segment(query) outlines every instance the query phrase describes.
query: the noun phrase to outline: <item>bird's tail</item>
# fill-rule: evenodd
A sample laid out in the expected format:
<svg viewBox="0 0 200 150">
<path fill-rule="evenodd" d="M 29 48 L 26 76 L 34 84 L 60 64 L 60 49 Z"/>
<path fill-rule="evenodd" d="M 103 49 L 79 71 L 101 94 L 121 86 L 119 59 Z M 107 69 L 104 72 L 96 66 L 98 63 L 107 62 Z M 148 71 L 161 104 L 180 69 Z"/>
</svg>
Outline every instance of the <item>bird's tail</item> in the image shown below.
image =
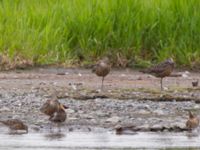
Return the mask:
<svg viewBox="0 0 200 150">
<path fill-rule="evenodd" d="M 98 66 L 94 65 L 92 67 L 92 73 L 95 73 L 96 71 L 96 67 Z"/>
<path fill-rule="evenodd" d="M 189 118 L 194 118 L 194 115 L 193 114 L 189 109 L 188 113 L 189 111 Z"/>
</svg>

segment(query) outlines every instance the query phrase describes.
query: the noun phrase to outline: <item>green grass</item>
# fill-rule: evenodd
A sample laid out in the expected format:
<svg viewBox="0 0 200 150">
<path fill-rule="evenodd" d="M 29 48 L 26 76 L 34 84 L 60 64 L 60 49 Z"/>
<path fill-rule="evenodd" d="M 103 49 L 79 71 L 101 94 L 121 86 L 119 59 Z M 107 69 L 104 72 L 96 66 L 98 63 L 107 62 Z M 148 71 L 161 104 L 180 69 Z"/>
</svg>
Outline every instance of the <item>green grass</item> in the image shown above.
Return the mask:
<svg viewBox="0 0 200 150">
<path fill-rule="evenodd" d="M 114 60 L 119 53 L 124 58 L 135 64 L 146 64 L 142 62 L 160 61 L 168 57 L 173 57 L 179 65 L 184 65 L 191 66 L 200 63 L 200 0 L 0 0 L 0 52 L 9 56 L 12 61 L 16 56 L 33 61 L 35 63 L 40 64 L 63 63 L 71 60 L 75 61 L 79 59 L 84 62 L 91 62 L 108 53 L 108 51 L 112 52 Z"/>
</svg>

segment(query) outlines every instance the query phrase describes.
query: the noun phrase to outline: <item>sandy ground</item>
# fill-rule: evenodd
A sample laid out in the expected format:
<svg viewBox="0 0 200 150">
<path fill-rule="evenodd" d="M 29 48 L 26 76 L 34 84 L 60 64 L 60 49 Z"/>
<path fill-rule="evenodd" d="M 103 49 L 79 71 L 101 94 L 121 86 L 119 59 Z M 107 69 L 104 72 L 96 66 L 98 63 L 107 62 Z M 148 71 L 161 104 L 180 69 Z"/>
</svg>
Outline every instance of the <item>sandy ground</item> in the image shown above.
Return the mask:
<svg viewBox="0 0 200 150">
<path fill-rule="evenodd" d="M 183 72 L 183 77 L 171 77 L 165 78 L 163 82 L 165 89 L 164 91 L 160 91 L 160 80 L 150 75 L 145 74 L 129 69 L 121 70 L 113 69 L 110 74 L 106 77 L 103 91 L 99 91 L 102 79 L 91 73 L 92 70 L 76 68 L 72 69 L 52 68 L 35 68 L 37 69 L 25 70 L 18 70 L 0 73 L 0 118 L 3 120 L 9 118 L 17 118 L 21 119 L 27 123 L 31 129 L 30 131 L 40 131 L 48 129 L 48 118 L 38 111 L 41 106 L 51 95 L 56 94 L 61 101 L 70 107 L 67 111 L 68 117 L 67 121 L 62 125 L 64 129 L 71 131 L 76 129 L 93 130 L 94 126 L 111 130 L 122 125 L 124 127 L 128 126 L 135 131 L 180 131 L 185 130 L 185 122 L 187 119 L 187 110 L 193 110 L 197 115 L 200 107 L 200 87 L 192 87 L 192 82 L 200 78 L 200 73 L 191 72 L 187 73 Z"/>
</svg>

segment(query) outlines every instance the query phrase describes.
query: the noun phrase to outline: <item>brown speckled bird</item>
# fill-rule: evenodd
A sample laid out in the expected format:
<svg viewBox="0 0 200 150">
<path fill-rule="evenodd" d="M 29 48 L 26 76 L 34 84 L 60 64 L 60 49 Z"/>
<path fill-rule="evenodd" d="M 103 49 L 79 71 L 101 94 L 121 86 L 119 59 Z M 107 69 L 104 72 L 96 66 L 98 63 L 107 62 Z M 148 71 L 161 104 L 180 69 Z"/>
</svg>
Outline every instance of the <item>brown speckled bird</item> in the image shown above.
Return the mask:
<svg viewBox="0 0 200 150">
<path fill-rule="evenodd" d="M 50 117 L 49 120 L 52 122 L 58 123 L 59 122 L 63 122 L 66 118 L 66 114 L 64 110 L 68 108 L 68 107 L 62 104 L 58 101 L 56 96 L 52 96 L 54 97 L 50 99 L 45 102 L 40 109 L 40 111 Z M 51 128 L 51 123 L 50 125 L 50 130 Z"/>
<path fill-rule="evenodd" d="M 195 115 L 194 117 L 194 113 L 193 115 L 191 111 L 189 111 L 189 118 L 186 123 L 186 127 L 191 130 L 198 127 L 199 125 L 199 120 Z"/>
<path fill-rule="evenodd" d="M 10 129 L 15 131 L 22 130 L 26 131 L 27 134 L 28 132 L 28 126 L 24 124 L 21 120 L 15 119 L 7 119 L 9 120 L 1 121 L 0 120 L 1 123 L 9 127 Z"/>
<path fill-rule="evenodd" d="M 52 116 L 59 108 L 60 103 L 59 102 L 56 97 L 52 97 L 54 98 L 48 100 L 44 103 L 40 109 L 41 112 L 49 116 Z"/>
<path fill-rule="evenodd" d="M 48 119 L 51 121 L 56 123 L 60 123 L 65 121 L 66 119 L 66 113 L 65 110 L 67 108 L 63 106 L 65 105 L 60 104 L 58 110 Z"/>
<path fill-rule="evenodd" d="M 161 83 L 161 90 L 163 90 L 162 82 L 163 78 L 169 76 L 172 72 L 174 68 L 175 64 L 172 58 L 170 58 L 161 63 L 145 70 L 143 70 L 140 72 L 147 73 L 154 75 L 156 77 L 161 78 L 160 85 Z"/>
<path fill-rule="evenodd" d="M 56 123 L 59 127 L 59 124 L 65 121 L 67 117 L 65 110 L 67 107 L 61 104 L 60 104 L 58 109 L 49 119 L 51 122 Z M 60 127 L 59 130 L 60 132 Z"/>
<path fill-rule="evenodd" d="M 92 72 L 96 74 L 98 76 L 102 77 L 102 80 L 101 89 L 103 89 L 103 83 L 104 79 L 109 73 L 111 69 L 111 67 L 110 62 L 108 57 L 105 57 L 96 64 L 94 66 L 92 70 Z"/>
</svg>

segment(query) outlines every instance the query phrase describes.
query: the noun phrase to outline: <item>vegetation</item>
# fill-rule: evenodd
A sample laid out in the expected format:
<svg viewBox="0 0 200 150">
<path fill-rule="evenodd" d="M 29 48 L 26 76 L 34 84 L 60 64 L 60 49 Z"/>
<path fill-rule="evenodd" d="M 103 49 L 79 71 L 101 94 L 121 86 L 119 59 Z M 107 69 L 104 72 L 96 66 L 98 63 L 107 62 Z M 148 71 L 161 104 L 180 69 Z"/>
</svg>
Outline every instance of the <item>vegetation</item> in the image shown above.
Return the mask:
<svg viewBox="0 0 200 150">
<path fill-rule="evenodd" d="M 113 58 L 118 65 L 132 65 L 144 65 L 149 62 L 156 61 L 160 61 L 168 57 L 173 57 L 178 64 L 190 66 L 196 65 L 200 63 L 200 1 L 198 0 L 0 0 L 0 52 L 12 61 L 18 57 L 22 59 L 28 60 L 36 64 L 72 63 L 89 63 L 108 53 L 112 53 Z"/>
</svg>

